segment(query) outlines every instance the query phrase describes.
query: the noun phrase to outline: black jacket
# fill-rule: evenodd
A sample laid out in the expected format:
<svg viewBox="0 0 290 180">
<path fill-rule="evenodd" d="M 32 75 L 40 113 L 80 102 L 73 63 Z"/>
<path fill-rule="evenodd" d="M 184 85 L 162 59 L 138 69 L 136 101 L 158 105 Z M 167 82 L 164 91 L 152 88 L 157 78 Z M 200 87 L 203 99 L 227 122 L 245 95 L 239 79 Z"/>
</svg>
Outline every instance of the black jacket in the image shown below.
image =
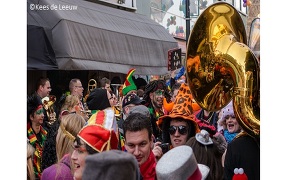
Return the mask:
<svg viewBox="0 0 290 180">
<path fill-rule="evenodd" d="M 245 173 L 247 176 L 249 180 L 260 180 L 260 150 L 259 143 L 256 141 L 251 137 L 247 135 L 246 136 L 242 136 L 235 139 L 230 143 L 228 144 L 224 165 L 224 179 L 227 180 L 232 180 L 233 174 L 234 176 L 234 169 L 237 168 L 243 168 Z"/>
</svg>

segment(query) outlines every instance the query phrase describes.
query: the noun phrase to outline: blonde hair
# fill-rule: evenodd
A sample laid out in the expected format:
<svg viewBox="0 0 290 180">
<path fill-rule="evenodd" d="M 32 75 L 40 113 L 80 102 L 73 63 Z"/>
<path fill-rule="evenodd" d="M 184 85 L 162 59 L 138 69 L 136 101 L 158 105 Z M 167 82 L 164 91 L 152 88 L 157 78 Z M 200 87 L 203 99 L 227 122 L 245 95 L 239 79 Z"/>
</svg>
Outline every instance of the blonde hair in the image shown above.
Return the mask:
<svg viewBox="0 0 290 180">
<path fill-rule="evenodd" d="M 27 180 L 34 180 L 35 178 L 34 170 L 33 165 L 33 155 L 35 151 L 35 149 L 29 142 L 28 140 L 27 145 Z"/>
<path fill-rule="evenodd" d="M 57 158 L 59 162 L 64 155 L 69 153 L 70 155 L 73 151 L 73 148 L 72 148 L 74 140 L 76 137 L 78 133 L 84 125 L 86 121 L 85 120 L 81 115 L 77 114 L 70 114 L 63 116 L 61 120 L 60 125 L 56 139 L 56 148 Z"/>
<path fill-rule="evenodd" d="M 75 106 L 80 102 L 78 101 L 80 101 L 78 97 L 74 95 L 68 95 L 65 100 L 64 104 L 62 105 L 60 113 L 61 112 L 64 110 L 66 110 L 71 111 L 74 107 Z"/>
</svg>

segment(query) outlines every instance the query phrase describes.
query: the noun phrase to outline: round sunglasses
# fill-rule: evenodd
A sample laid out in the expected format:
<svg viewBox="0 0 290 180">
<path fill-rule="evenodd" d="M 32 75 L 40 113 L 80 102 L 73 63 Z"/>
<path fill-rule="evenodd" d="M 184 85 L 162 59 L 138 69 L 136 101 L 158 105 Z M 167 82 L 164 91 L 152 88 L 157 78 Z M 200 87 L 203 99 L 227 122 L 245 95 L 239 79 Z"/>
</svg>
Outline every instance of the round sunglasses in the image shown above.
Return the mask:
<svg viewBox="0 0 290 180">
<path fill-rule="evenodd" d="M 187 127 L 182 125 L 178 126 L 170 126 L 169 129 L 169 133 L 170 135 L 174 135 L 178 129 L 178 132 L 182 135 L 188 134 L 187 133 Z"/>
</svg>

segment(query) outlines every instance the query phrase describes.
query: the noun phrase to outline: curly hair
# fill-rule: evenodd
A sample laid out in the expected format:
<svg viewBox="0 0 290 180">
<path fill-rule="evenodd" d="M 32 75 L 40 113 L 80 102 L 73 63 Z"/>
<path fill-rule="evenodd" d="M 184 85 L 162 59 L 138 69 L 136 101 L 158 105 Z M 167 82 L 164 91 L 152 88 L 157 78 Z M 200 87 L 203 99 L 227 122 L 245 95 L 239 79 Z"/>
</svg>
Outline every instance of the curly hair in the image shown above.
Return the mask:
<svg viewBox="0 0 290 180">
<path fill-rule="evenodd" d="M 151 93 L 157 90 L 157 89 L 161 89 L 164 90 L 164 95 L 167 100 L 169 100 L 171 96 L 166 85 L 165 81 L 163 80 L 155 80 L 153 81 L 152 81 L 145 86 L 145 90 L 144 93 L 143 98 L 145 101 L 145 105 L 147 106 L 151 103 L 150 94 Z"/>
</svg>

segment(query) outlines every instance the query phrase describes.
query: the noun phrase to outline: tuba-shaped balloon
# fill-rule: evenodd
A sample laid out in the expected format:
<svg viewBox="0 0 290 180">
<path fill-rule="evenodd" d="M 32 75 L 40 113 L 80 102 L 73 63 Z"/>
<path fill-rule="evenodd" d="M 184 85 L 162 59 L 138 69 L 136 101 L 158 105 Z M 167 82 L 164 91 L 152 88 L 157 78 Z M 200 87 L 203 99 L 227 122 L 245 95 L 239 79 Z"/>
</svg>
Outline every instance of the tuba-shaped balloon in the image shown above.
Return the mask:
<svg viewBox="0 0 290 180">
<path fill-rule="evenodd" d="M 237 10 L 230 4 L 223 2 L 218 2 L 205 9 L 196 22 L 192 31 L 187 45 L 186 62 L 186 73 L 189 86 L 193 96 L 197 103 L 204 109 L 211 111 L 216 111 L 225 107 L 233 98 L 233 106 L 236 118 L 246 133 L 255 138 L 259 138 L 260 132 L 260 82 L 260 75 L 258 61 L 251 49 L 247 45 L 245 28 L 242 20 Z"/>
</svg>

